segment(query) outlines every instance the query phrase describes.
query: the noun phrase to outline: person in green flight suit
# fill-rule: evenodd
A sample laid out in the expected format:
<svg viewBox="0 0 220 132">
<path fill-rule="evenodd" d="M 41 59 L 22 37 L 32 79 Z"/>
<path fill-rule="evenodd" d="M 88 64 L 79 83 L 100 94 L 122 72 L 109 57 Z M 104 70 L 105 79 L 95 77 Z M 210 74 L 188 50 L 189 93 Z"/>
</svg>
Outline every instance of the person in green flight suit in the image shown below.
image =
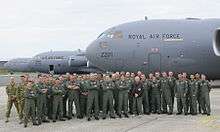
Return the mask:
<svg viewBox="0 0 220 132">
<path fill-rule="evenodd" d="M 206 77 L 203 73 L 201 76 L 201 81 L 200 86 L 201 94 L 200 99 L 201 97 L 201 107 L 204 113 L 202 114 L 207 114 L 207 116 L 210 116 L 211 111 L 210 102 L 210 97 L 209 95 L 211 88 L 210 82 L 207 80 L 206 81 Z"/>
<path fill-rule="evenodd" d="M 160 81 L 154 76 L 153 75 L 152 80 L 150 83 L 152 97 L 151 95 L 152 100 L 151 98 L 152 103 L 151 101 L 152 105 L 152 111 L 155 115 L 155 113 L 160 114 L 161 114 L 161 98 L 160 94 L 161 96 L 160 91 L 161 93 L 160 86 Z"/>
<path fill-rule="evenodd" d="M 163 71 L 162 76 L 160 80 L 162 81 L 160 81 L 161 85 L 160 83 L 161 89 L 161 96 L 163 113 L 167 113 L 167 111 L 169 116 L 170 115 L 174 112 L 173 111 L 172 99 L 171 96 L 172 98 L 171 93 L 171 88 L 169 86 L 169 81 L 167 75 L 167 74 L 168 73 L 164 72 Z M 169 109 L 169 110 L 168 112 L 167 109 L 167 105 Z"/>
<path fill-rule="evenodd" d="M 114 97 L 113 96 L 113 91 L 115 88 L 115 84 L 112 80 L 109 75 L 105 75 L 104 78 L 103 82 L 101 84 L 103 92 L 103 109 L 102 107 L 103 115 L 103 119 L 106 119 L 107 113 L 108 113 L 107 108 L 109 108 L 110 114 L 110 118 L 115 118 L 115 116 L 113 104 Z"/>
<path fill-rule="evenodd" d="M 122 74 L 120 78 L 116 83 L 116 87 L 118 91 L 118 106 L 117 113 L 120 119 L 121 117 L 122 119 L 122 111 L 123 111 L 126 118 L 129 118 L 128 113 L 128 93 L 130 89 L 129 88 L 130 84 L 125 80 L 125 76 L 123 75 Z"/>
<path fill-rule="evenodd" d="M 19 112 L 20 123 L 18 124 L 22 124 L 23 122 L 24 108 L 25 100 L 24 95 L 26 88 L 27 82 L 27 78 L 23 75 L 21 76 L 20 77 L 21 81 L 18 86 L 18 88 L 16 94 L 18 102 Z"/>
<path fill-rule="evenodd" d="M 47 95 L 48 89 L 44 81 L 44 77 L 43 76 L 39 76 L 38 79 L 38 81 L 35 86 L 36 86 L 37 94 L 38 92 L 37 101 L 37 112 L 38 122 L 39 126 L 42 122 L 49 122 L 49 120 L 47 120 Z"/>
<path fill-rule="evenodd" d="M 62 100 L 64 96 L 64 90 L 62 86 L 61 85 L 61 81 L 57 78 L 55 81 L 55 83 L 52 88 L 53 102 L 53 112 L 52 116 L 53 122 L 57 122 L 56 121 L 57 116 L 60 121 L 65 121 L 65 119 L 63 117 L 63 100 Z M 57 114 L 58 112 L 58 116 Z"/>
<path fill-rule="evenodd" d="M 192 112 L 191 114 L 193 115 L 197 115 L 197 98 L 199 86 L 199 83 L 195 80 L 195 76 L 194 75 L 190 75 L 190 79 L 191 79 L 189 82 L 189 89 L 190 101 L 190 105 Z"/>
<path fill-rule="evenodd" d="M 29 117 L 31 117 L 33 125 L 38 125 L 38 123 L 36 121 L 36 104 L 37 92 L 35 85 L 34 87 L 34 82 L 30 80 L 29 80 L 27 84 L 27 87 L 24 94 L 25 99 L 24 112 L 24 127 L 28 127 L 27 126 L 29 119 Z"/>
<path fill-rule="evenodd" d="M 77 79 L 77 75 L 75 74 L 71 75 L 70 74 L 70 79 L 67 83 L 68 93 L 68 119 L 72 119 L 73 104 L 73 100 L 75 105 L 76 110 L 76 114 L 77 118 L 81 118 L 80 107 L 80 85 L 78 80 Z"/>
<path fill-rule="evenodd" d="M 91 120 L 92 112 L 92 108 L 94 108 L 94 116 L 96 120 L 99 120 L 99 102 L 98 98 L 99 100 L 98 96 L 99 98 L 98 92 L 99 94 L 100 84 L 98 79 L 97 81 L 97 74 L 91 74 L 91 78 L 89 86 L 87 90 L 88 90 L 87 108 L 87 115 L 88 119 L 86 120 L 90 121 Z"/>
<path fill-rule="evenodd" d="M 187 115 L 188 113 L 186 103 L 186 98 L 188 90 L 188 83 L 183 77 L 181 74 L 178 74 L 178 80 L 176 80 L 175 90 L 175 94 L 177 101 L 177 111 L 178 111 L 177 115 L 183 114 L 182 113 L 182 109 L 184 109 L 184 114 Z"/>
</svg>

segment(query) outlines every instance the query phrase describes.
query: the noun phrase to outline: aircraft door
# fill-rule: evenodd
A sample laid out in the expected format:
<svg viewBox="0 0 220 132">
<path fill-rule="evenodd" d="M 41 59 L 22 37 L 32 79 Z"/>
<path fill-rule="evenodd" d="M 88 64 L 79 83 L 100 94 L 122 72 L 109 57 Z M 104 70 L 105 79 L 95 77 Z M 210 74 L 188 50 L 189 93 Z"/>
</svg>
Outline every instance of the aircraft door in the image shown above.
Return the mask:
<svg viewBox="0 0 220 132">
<path fill-rule="evenodd" d="M 49 73 L 54 73 L 54 65 L 49 65 Z"/>
<path fill-rule="evenodd" d="M 152 53 L 148 55 L 149 69 L 148 68 L 149 73 L 156 72 L 156 71 L 160 71 L 161 69 L 161 54 L 159 53 Z"/>
</svg>

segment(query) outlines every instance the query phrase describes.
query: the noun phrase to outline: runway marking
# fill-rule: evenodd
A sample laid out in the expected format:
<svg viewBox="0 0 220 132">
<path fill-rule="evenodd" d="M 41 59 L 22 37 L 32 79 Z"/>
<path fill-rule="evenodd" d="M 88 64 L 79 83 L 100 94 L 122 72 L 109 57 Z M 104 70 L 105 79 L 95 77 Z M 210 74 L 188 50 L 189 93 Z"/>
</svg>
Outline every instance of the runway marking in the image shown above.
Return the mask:
<svg viewBox="0 0 220 132">
<path fill-rule="evenodd" d="M 205 117 L 202 117 L 200 121 L 199 120 L 199 124 L 204 125 L 208 127 L 216 129 L 220 129 L 220 116 L 209 116 Z"/>
<path fill-rule="evenodd" d="M 125 130 L 124 132 L 128 132 L 143 125 L 146 124 L 150 123 L 160 118 L 157 118 L 159 117 L 152 119 L 148 121 L 146 121 L 137 125 L 132 127 Z"/>
</svg>

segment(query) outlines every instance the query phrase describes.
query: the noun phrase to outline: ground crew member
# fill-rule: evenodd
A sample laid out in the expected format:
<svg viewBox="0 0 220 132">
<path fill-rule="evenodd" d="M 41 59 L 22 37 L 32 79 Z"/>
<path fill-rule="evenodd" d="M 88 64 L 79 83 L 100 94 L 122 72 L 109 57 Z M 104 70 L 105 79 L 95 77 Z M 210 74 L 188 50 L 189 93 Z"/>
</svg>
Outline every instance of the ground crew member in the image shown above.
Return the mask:
<svg viewBox="0 0 220 132">
<path fill-rule="evenodd" d="M 193 115 L 197 115 L 197 98 L 198 92 L 199 84 L 195 79 L 194 75 L 190 75 L 191 80 L 189 82 L 189 86 L 190 100 L 190 104 L 192 105 L 190 105 L 192 112 L 191 114 Z"/>
<path fill-rule="evenodd" d="M 23 121 L 22 122 L 23 119 L 24 106 L 25 102 L 24 93 L 26 89 L 27 81 L 25 77 L 25 76 L 22 75 L 20 78 L 21 78 L 21 83 L 19 83 L 16 95 L 17 97 L 18 103 L 19 111 L 20 125 Z"/>
<path fill-rule="evenodd" d="M 61 83 L 59 79 L 56 79 L 55 82 L 54 86 L 52 87 L 53 103 L 53 115 L 52 113 L 53 122 L 56 122 L 56 117 L 58 116 L 58 119 L 61 121 L 65 121 L 65 119 L 63 117 L 63 102 L 62 98 L 64 97 L 64 90 L 60 83 Z M 58 115 L 57 114 L 58 112 Z"/>
<path fill-rule="evenodd" d="M 70 79 L 67 84 L 68 92 L 68 119 L 72 119 L 72 117 L 73 113 L 72 115 L 73 107 L 73 100 L 75 105 L 76 110 L 76 114 L 77 118 L 81 118 L 80 109 L 80 105 L 79 98 L 80 94 L 79 81 L 78 83 L 76 74 L 73 75 L 72 76 L 71 74 Z"/>
<path fill-rule="evenodd" d="M 129 118 L 128 113 L 128 91 L 130 90 L 129 88 L 130 84 L 125 80 L 125 76 L 123 75 L 119 78 L 121 79 L 116 82 L 116 87 L 118 90 L 118 108 L 117 113 L 120 119 L 121 117 L 122 119 L 122 109 L 126 118 Z"/>
<path fill-rule="evenodd" d="M 157 80 L 156 77 L 155 78 L 153 75 L 152 80 L 150 83 L 152 96 L 150 97 L 152 97 L 151 102 L 152 100 L 152 110 L 154 114 L 156 113 L 161 114 L 161 103 L 160 88 L 160 81 Z"/>
<path fill-rule="evenodd" d="M 206 76 L 202 74 L 201 77 L 200 89 L 201 91 L 201 98 L 200 96 L 201 100 L 201 106 L 204 113 L 202 114 L 207 114 L 207 116 L 210 116 L 211 109 L 210 106 L 210 97 L 209 95 L 211 88 L 210 84 L 208 80 L 206 80 Z"/>
<path fill-rule="evenodd" d="M 133 104 L 133 112 L 131 113 L 138 115 L 142 114 L 143 113 L 142 106 L 142 100 L 143 90 L 143 86 L 141 82 L 140 83 L 140 78 L 141 77 L 137 76 L 135 77 L 135 81 L 132 85 L 132 89 L 131 92 L 132 90 Z"/>
<path fill-rule="evenodd" d="M 172 102 L 171 95 L 171 90 L 169 86 L 169 82 L 167 77 L 167 73 L 165 72 L 162 73 L 162 78 L 160 79 L 161 95 L 162 100 L 161 103 L 162 101 L 163 111 L 161 112 L 166 113 L 168 112 L 168 115 L 171 115 L 173 112 Z M 169 111 L 167 111 L 167 106 L 169 107 Z"/>
<path fill-rule="evenodd" d="M 188 113 L 186 103 L 186 98 L 188 90 L 188 82 L 185 80 L 183 78 L 181 74 L 178 75 L 178 81 L 177 79 L 176 83 L 174 91 L 175 89 L 175 95 L 177 99 L 177 111 L 178 111 L 177 115 L 182 114 L 182 109 L 184 109 L 184 114 L 187 115 Z"/>
<path fill-rule="evenodd" d="M 96 74 L 91 74 L 91 80 L 88 88 L 88 92 L 87 107 L 87 115 L 88 119 L 86 120 L 90 121 L 91 120 L 92 112 L 92 108 L 94 108 L 94 116 L 96 120 L 99 120 L 99 102 L 98 98 L 99 100 L 98 96 L 99 98 L 98 93 L 100 88 L 100 84 L 96 77 L 97 77 Z"/>
<path fill-rule="evenodd" d="M 105 75 L 104 79 L 101 85 L 102 86 L 103 94 L 103 109 L 102 107 L 103 115 L 103 119 L 106 119 L 107 112 L 107 108 L 109 108 L 110 114 L 110 118 L 115 118 L 113 103 L 113 99 L 114 99 L 113 95 L 113 91 L 115 88 L 115 84 L 111 79 L 109 75 Z"/>
<path fill-rule="evenodd" d="M 6 92 L 8 96 L 7 106 L 6 117 L 6 121 L 5 121 L 6 123 L 9 122 L 10 112 L 11 114 L 11 109 L 13 105 L 14 104 L 16 108 L 18 114 L 19 116 L 19 110 L 18 101 L 16 95 L 17 89 L 17 85 L 15 81 L 14 77 L 11 77 L 9 85 L 6 86 Z"/>
<path fill-rule="evenodd" d="M 36 107 L 35 103 L 37 96 L 37 91 L 35 87 L 34 86 L 32 81 L 30 81 L 27 83 L 27 87 L 24 94 L 25 99 L 24 112 L 24 127 L 27 127 L 28 122 L 29 118 L 30 117 L 31 117 L 33 125 L 38 125 L 36 121 L 36 116 L 35 111 L 36 113 Z"/>
<path fill-rule="evenodd" d="M 174 105 L 174 98 L 175 96 L 174 89 L 176 81 L 176 79 L 177 78 L 173 77 L 173 72 L 170 71 L 168 74 L 169 88 L 170 86 L 171 92 L 171 96 L 172 104 L 172 108 Z"/>
<path fill-rule="evenodd" d="M 38 79 L 39 79 L 38 83 L 36 83 L 35 87 L 36 85 L 37 95 L 38 95 L 37 98 L 37 114 L 38 122 L 39 126 L 42 122 L 49 122 L 49 119 L 48 121 L 46 116 L 47 114 L 47 95 L 48 89 L 46 85 L 45 86 L 44 78 L 40 76 L 39 77 Z"/>
</svg>

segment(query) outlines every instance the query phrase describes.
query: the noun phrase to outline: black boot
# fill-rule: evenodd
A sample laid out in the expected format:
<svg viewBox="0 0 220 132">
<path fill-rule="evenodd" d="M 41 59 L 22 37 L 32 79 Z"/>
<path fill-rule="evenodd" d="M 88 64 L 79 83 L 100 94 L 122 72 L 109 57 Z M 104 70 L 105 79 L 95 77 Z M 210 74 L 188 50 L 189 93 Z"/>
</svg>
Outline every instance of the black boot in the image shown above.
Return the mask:
<svg viewBox="0 0 220 132">
<path fill-rule="evenodd" d="M 125 117 L 128 118 L 129 118 L 128 114 L 125 114 Z"/>
</svg>

